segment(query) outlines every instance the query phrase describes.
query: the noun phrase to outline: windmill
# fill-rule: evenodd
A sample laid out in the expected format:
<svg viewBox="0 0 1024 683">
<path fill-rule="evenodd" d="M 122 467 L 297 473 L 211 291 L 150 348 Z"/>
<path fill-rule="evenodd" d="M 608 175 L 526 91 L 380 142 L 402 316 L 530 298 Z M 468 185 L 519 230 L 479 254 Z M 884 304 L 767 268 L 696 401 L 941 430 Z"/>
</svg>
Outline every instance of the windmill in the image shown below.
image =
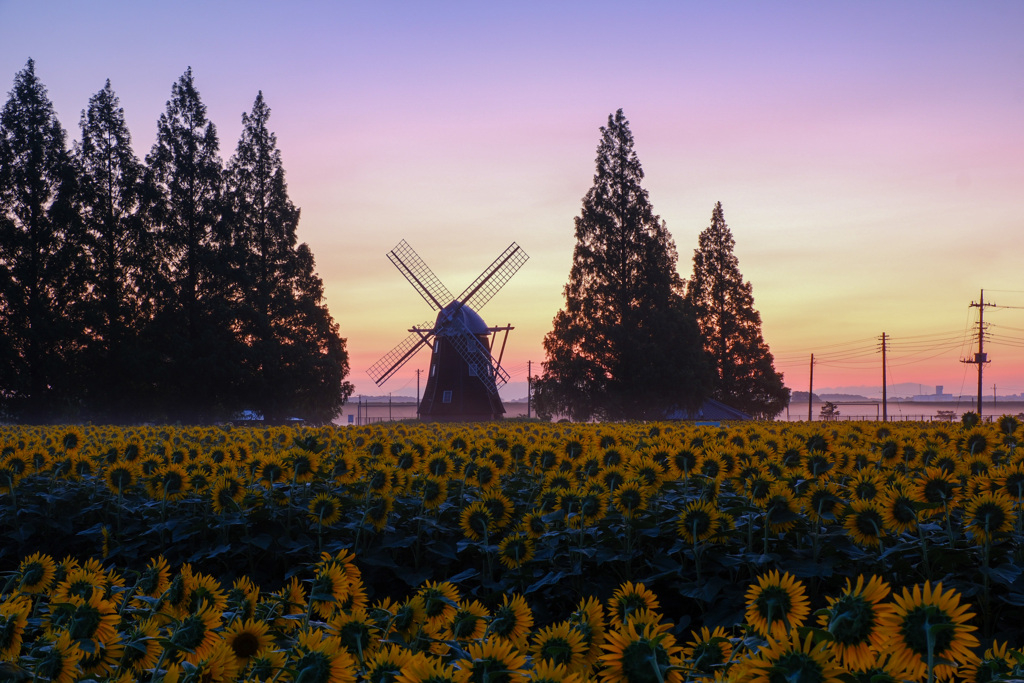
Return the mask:
<svg viewBox="0 0 1024 683">
<path fill-rule="evenodd" d="M 410 335 L 366 371 L 379 387 L 402 367 L 424 346 L 430 346 L 432 351 L 427 381 L 420 407 L 420 418 L 437 421 L 475 421 L 499 419 L 505 412 L 498 394 L 498 388 L 508 382 L 509 377 L 500 364 L 508 334 L 512 326 L 488 327 L 477 312 L 497 293 L 530 257 L 514 242 L 455 299 L 449 291 L 411 247 L 403 240 L 386 255 L 427 303 L 438 312 L 434 322 L 427 322 L 409 329 Z M 497 359 L 492 354 L 498 334 L 504 332 Z"/>
</svg>

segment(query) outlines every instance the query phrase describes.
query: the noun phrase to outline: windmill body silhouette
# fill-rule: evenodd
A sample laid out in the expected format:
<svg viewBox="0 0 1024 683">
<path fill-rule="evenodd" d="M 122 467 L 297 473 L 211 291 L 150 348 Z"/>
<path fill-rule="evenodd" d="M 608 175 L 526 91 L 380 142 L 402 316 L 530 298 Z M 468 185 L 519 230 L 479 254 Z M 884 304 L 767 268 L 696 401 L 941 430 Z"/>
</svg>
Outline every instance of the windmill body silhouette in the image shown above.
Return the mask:
<svg viewBox="0 0 1024 683">
<path fill-rule="evenodd" d="M 398 371 L 424 346 L 432 347 L 426 386 L 419 408 L 421 419 L 437 421 L 481 421 L 499 419 L 505 412 L 498 393 L 498 388 L 508 382 L 509 376 L 500 365 L 507 336 L 513 326 L 489 327 L 477 312 L 498 292 L 529 258 L 517 244 L 512 244 L 457 297 L 453 296 L 413 249 L 403 239 L 388 255 L 389 259 L 437 314 L 435 320 L 410 328 L 410 335 L 369 369 L 368 373 L 379 387 Z M 496 339 L 504 332 L 497 358 L 493 355 Z"/>
</svg>

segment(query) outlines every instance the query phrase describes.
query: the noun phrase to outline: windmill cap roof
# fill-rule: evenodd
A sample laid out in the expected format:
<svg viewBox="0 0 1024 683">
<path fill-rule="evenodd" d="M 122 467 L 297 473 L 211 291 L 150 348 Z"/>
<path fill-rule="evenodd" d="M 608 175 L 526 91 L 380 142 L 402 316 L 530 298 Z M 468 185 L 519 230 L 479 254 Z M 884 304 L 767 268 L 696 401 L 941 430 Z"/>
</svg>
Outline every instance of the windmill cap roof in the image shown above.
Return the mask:
<svg viewBox="0 0 1024 683">
<path fill-rule="evenodd" d="M 489 328 L 480 315 L 467 306 L 463 305 L 459 309 L 459 301 L 453 301 L 442 309 L 437 318 L 437 326 L 439 329 L 453 310 L 455 319 L 459 319 L 472 334 L 479 335 L 484 335 L 489 334 Z"/>
</svg>

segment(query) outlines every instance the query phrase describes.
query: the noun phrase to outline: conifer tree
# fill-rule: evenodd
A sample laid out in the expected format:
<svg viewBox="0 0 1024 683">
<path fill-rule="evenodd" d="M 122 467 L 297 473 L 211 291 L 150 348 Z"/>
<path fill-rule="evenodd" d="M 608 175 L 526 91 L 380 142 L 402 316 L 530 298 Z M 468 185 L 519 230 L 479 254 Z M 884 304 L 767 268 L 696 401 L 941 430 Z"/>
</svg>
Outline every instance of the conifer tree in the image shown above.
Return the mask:
<svg viewBox="0 0 1024 683">
<path fill-rule="evenodd" d="M 654 214 L 647 193 L 640 185 L 643 174 L 627 121 L 621 109 L 609 117 L 598 147 L 594 183 L 584 198 L 581 215 L 575 219 L 576 244 L 569 279 L 564 290 L 566 305 L 553 320 L 553 329 L 544 339 L 546 354 L 542 376 L 535 386 L 539 411 L 567 415 L 575 419 L 646 419 L 663 417 L 673 407 L 691 408 L 700 404 L 709 389 L 710 374 L 696 324 L 683 303 L 683 283 L 677 271 L 677 249 L 663 221 Z"/>
<path fill-rule="evenodd" d="M 230 330 L 230 312 L 223 291 L 228 276 L 224 271 L 226 239 L 222 231 L 223 174 L 216 128 L 208 119 L 190 67 L 173 86 L 165 113 L 159 117 L 157 140 L 147 158 L 149 181 L 160 196 L 152 206 L 150 216 L 156 228 L 162 288 L 156 327 L 157 337 L 163 341 L 163 373 L 158 382 L 166 391 L 168 417 L 191 422 L 204 421 L 226 415 L 239 383 L 239 351 Z"/>
<path fill-rule="evenodd" d="M 69 417 L 76 410 L 82 381 L 74 373 L 84 341 L 81 304 L 85 275 L 85 263 L 81 225 L 74 208 L 76 174 L 65 141 L 67 136 L 56 116 L 46 90 L 37 77 L 31 58 L 14 79 L 14 86 L 0 114 L 0 331 L 0 411 L 15 419 L 36 423 Z"/>
<path fill-rule="evenodd" d="M 323 285 L 315 273 L 312 254 L 305 244 L 297 245 L 298 210 L 289 199 L 281 157 L 274 134 L 267 127 L 270 111 L 260 91 L 249 114 L 242 114 L 243 130 L 235 153 L 226 170 L 227 201 L 233 273 L 230 299 L 236 318 L 235 328 L 244 345 L 245 378 L 244 399 L 269 422 L 297 416 L 323 423 L 334 418 L 353 388 L 344 379 L 349 370 L 345 344 L 323 303 Z"/>
<path fill-rule="evenodd" d="M 91 370 L 86 381 L 89 413 L 105 421 L 121 421 L 146 417 L 140 407 L 152 398 L 145 393 L 154 359 L 147 354 L 147 338 L 155 296 L 152 273 L 156 265 L 152 239 L 142 213 L 144 197 L 144 168 L 132 149 L 130 136 L 119 100 L 107 79 L 105 86 L 91 98 L 80 119 L 81 139 L 75 146 L 75 156 L 80 172 L 80 210 L 87 233 L 87 245 L 90 261 L 87 299 L 90 315 L 86 322 L 92 332 L 86 366 Z"/>
<path fill-rule="evenodd" d="M 782 374 L 775 371 L 771 353 L 762 336 L 760 315 L 754 307 L 751 283 L 743 281 L 734 252 L 735 240 L 725 221 L 720 201 L 714 206 L 710 226 L 699 235 L 699 247 L 694 251 L 693 272 L 687 286 L 686 299 L 700 326 L 705 349 L 713 359 L 716 376 L 714 394 L 715 398 L 758 419 L 773 419 L 789 402 L 789 389 L 784 386 Z"/>
</svg>

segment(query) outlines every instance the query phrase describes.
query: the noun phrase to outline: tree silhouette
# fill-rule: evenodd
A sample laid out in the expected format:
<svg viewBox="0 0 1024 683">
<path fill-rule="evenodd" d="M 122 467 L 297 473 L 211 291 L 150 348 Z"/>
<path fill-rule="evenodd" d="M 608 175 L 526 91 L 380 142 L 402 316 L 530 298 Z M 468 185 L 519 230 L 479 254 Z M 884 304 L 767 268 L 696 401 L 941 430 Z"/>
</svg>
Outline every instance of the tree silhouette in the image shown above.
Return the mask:
<svg viewBox="0 0 1024 683">
<path fill-rule="evenodd" d="M 243 346 L 246 384 L 243 396 L 266 420 L 276 422 L 295 415 L 321 422 L 332 419 L 353 389 L 344 379 L 349 367 L 344 343 L 323 303 L 323 284 L 315 273 L 312 254 L 305 244 L 297 245 L 298 210 L 288 197 L 285 175 L 275 135 L 266 127 L 270 112 L 260 91 L 249 114 L 242 114 L 243 130 L 235 153 L 227 167 L 227 204 L 233 274 L 229 298 L 236 318 L 235 328 Z"/>
<path fill-rule="evenodd" d="M 677 251 L 664 223 L 654 214 L 646 191 L 640 185 L 643 175 L 627 121 L 621 109 L 609 117 L 598 146 L 594 182 L 584 198 L 581 215 L 575 219 L 576 244 L 569 279 L 564 290 L 566 305 L 556 316 L 544 342 L 547 358 L 535 389 L 539 412 L 570 415 L 573 419 L 645 419 L 663 417 L 671 407 L 696 407 L 703 399 L 710 387 L 710 374 L 696 324 L 682 301 L 683 283 L 676 269 Z"/>
<path fill-rule="evenodd" d="M 85 380 L 84 392 L 89 414 L 104 421 L 122 421 L 136 416 L 145 400 L 154 358 L 146 350 L 151 346 L 146 338 L 153 311 L 155 292 L 152 273 L 156 261 L 152 237 L 142 214 L 145 193 L 144 168 L 132 149 L 130 136 L 119 100 L 107 80 L 105 86 L 91 98 L 80 119 L 81 139 L 75 146 L 75 157 L 80 173 L 79 208 L 87 234 L 86 244 L 89 260 L 87 303 L 89 307 L 87 325 L 91 332 L 88 351 L 84 364 L 90 371 Z"/>
<path fill-rule="evenodd" d="M 162 371 L 157 381 L 165 388 L 168 416 L 189 422 L 225 417 L 240 382 L 240 354 L 230 329 L 230 313 L 224 289 L 229 276 L 224 270 L 224 226 L 222 221 L 223 177 L 216 126 L 207 119 L 190 67 L 173 86 L 165 113 L 159 117 L 157 140 L 147 158 L 150 175 L 149 180 L 160 196 L 150 209 L 161 259 L 159 277 L 163 290 L 159 299 L 156 326 L 157 337 L 162 340 Z"/>
<path fill-rule="evenodd" d="M 693 273 L 687 285 L 686 300 L 697 319 L 704 341 L 704 348 L 713 359 L 716 376 L 714 392 L 715 398 L 758 419 L 773 419 L 789 402 L 789 389 L 784 386 L 782 375 L 774 370 L 772 355 L 762 336 L 760 314 L 755 310 L 751 284 L 743 280 L 734 251 L 735 241 L 725 221 L 720 201 L 714 206 L 710 226 L 699 235 L 699 247 L 694 252 Z"/>
<path fill-rule="evenodd" d="M 0 411 L 23 421 L 42 422 L 73 414 L 77 409 L 75 373 L 84 340 L 82 309 L 86 262 L 81 225 L 74 210 L 76 176 L 65 142 L 65 132 L 56 116 L 46 90 L 37 77 L 31 58 L 14 79 L 14 86 L 0 115 L 0 331 Z"/>
</svg>

